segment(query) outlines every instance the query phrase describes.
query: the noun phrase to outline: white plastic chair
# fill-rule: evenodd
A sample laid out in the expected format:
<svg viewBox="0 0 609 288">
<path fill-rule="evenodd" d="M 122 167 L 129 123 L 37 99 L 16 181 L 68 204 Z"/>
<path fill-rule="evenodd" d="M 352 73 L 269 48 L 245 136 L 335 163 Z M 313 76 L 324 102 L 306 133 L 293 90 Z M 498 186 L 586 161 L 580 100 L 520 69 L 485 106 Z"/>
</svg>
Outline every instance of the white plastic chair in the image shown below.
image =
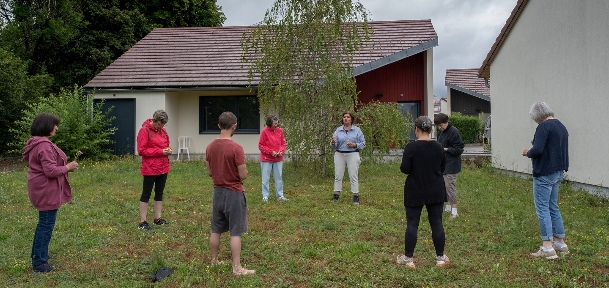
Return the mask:
<svg viewBox="0 0 609 288">
<path fill-rule="evenodd" d="M 178 141 L 179 146 L 178 151 L 177 160 L 181 159 L 180 158 L 180 152 L 183 150 L 185 150 L 188 156 L 188 160 L 190 160 L 189 150 L 190 142 L 190 137 L 188 136 L 179 136 Z"/>
</svg>

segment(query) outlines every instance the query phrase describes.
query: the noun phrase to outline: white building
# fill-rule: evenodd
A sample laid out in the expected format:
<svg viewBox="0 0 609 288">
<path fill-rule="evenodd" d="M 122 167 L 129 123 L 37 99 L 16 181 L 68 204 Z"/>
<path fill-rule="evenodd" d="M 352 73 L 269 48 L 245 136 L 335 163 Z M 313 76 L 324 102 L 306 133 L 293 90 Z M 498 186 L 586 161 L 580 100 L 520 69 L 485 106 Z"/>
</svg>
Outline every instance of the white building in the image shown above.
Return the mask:
<svg viewBox="0 0 609 288">
<path fill-rule="evenodd" d="M 531 121 L 528 113 L 532 104 L 539 101 L 547 102 L 555 111 L 555 115 L 569 130 L 569 149 L 570 167 L 565 179 L 593 193 L 609 195 L 609 174 L 606 169 L 609 162 L 609 153 L 605 143 L 609 143 L 609 134 L 605 130 L 609 117 L 606 112 L 609 102 L 609 52 L 609 1 L 597 0 L 519 0 L 479 71 L 480 77 L 491 79 L 493 127 L 492 158 L 493 166 L 502 170 L 531 175 L 532 167 L 530 159 L 521 156 L 523 149 L 530 147 L 537 124 Z"/>
</svg>

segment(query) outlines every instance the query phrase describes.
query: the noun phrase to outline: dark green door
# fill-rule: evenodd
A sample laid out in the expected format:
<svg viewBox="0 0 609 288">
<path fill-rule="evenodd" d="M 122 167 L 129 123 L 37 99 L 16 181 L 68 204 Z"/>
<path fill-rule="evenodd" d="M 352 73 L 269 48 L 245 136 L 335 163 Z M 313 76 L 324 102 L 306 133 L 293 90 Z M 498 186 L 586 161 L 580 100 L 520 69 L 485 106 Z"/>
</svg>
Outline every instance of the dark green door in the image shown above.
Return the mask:
<svg viewBox="0 0 609 288">
<path fill-rule="evenodd" d="M 117 128 L 116 132 L 111 138 L 113 143 L 108 147 L 112 150 L 114 155 L 122 156 L 123 155 L 135 154 L 135 146 L 136 133 L 135 129 L 136 125 L 135 120 L 135 99 L 105 99 L 101 110 L 105 112 L 112 108 L 109 116 L 114 116 L 115 118 L 110 125 Z M 95 99 L 95 102 L 100 102 L 102 99 Z"/>
</svg>

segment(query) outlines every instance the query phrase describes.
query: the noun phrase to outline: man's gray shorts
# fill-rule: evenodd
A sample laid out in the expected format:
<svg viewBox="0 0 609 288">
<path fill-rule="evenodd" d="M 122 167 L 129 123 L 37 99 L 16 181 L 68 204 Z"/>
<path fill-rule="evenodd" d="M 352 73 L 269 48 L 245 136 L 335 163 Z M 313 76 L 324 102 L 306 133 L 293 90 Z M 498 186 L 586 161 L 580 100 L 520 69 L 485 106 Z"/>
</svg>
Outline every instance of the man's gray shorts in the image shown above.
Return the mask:
<svg viewBox="0 0 609 288">
<path fill-rule="evenodd" d="M 211 222 L 211 232 L 220 234 L 229 231 L 231 236 L 240 236 L 247 231 L 247 211 L 246 200 L 244 192 L 236 192 L 232 190 L 224 188 L 214 188 L 213 204 Z"/>
</svg>

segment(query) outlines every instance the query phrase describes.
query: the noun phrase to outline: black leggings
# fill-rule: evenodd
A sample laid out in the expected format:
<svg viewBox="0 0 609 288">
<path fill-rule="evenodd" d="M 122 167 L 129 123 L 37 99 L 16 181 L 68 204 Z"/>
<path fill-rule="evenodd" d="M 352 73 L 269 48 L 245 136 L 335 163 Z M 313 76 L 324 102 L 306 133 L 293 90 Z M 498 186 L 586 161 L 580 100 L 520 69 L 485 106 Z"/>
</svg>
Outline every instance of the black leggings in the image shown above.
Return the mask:
<svg viewBox="0 0 609 288">
<path fill-rule="evenodd" d="M 163 197 L 163 193 L 167 178 L 168 174 L 169 173 L 165 173 L 165 174 L 149 176 L 144 176 L 143 185 L 143 190 L 140 198 L 140 202 L 148 203 L 152 191 L 153 185 L 155 192 L 154 201 L 162 201 Z"/>
<path fill-rule="evenodd" d="M 438 203 L 434 204 L 425 204 L 428 214 L 429 223 L 432 231 L 432 238 L 437 256 L 441 256 L 444 255 L 445 240 L 445 234 L 442 222 L 443 203 Z M 423 206 L 416 207 L 406 207 L 406 212 L 407 226 L 405 234 L 405 255 L 408 257 L 413 257 L 414 252 L 417 241 L 418 225 L 419 227 L 420 218 Z"/>
</svg>

